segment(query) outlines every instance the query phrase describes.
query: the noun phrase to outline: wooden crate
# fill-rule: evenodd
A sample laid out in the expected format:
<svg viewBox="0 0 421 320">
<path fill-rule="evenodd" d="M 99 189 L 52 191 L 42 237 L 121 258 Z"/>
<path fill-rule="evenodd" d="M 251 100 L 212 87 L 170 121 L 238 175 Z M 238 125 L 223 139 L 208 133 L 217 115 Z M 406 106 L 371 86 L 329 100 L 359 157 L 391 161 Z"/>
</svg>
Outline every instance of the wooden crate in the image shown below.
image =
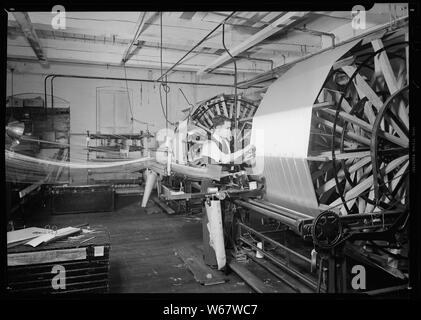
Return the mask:
<svg viewBox="0 0 421 320">
<path fill-rule="evenodd" d="M 75 293 L 105 293 L 109 291 L 110 239 L 107 230 L 103 228 L 92 227 L 93 233 L 82 233 L 78 236 L 61 240 L 47 244 L 42 244 L 35 248 L 25 245 L 21 245 L 8 249 L 7 289 L 10 293 L 29 294 L 52 294 Z M 61 284 L 65 283 L 64 288 L 53 288 L 53 278 L 58 275 L 57 268 L 61 269 L 65 280 Z M 93 237 L 90 241 L 82 242 Z"/>
<path fill-rule="evenodd" d="M 87 213 L 92 212 L 110 212 L 114 210 L 114 191 L 112 185 L 98 184 L 96 185 L 70 186 L 52 186 L 50 192 L 51 209 L 53 214 Z"/>
</svg>

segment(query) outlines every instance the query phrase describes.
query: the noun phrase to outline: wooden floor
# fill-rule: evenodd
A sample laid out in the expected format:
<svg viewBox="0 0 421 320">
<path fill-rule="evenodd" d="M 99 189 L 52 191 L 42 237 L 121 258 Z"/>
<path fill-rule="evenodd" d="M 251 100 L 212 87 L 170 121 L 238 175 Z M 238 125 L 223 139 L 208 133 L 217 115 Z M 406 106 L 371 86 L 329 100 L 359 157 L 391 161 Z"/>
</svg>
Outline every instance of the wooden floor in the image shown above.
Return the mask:
<svg viewBox="0 0 421 320">
<path fill-rule="evenodd" d="M 110 262 L 110 293 L 235 293 L 254 292 L 235 273 L 228 274 L 229 281 L 225 283 L 206 286 L 196 282 L 193 275 L 176 253 L 178 248 L 194 246 L 200 247 L 202 243 L 202 231 L 201 220 L 199 216 L 182 216 L 178 215 L 170 216 L 164 213 L 150 201 L 148 209 L 141 208 L 138 204 L 139 198 L 127 197 L 119 197 L 117 204 L 117 209 L 113 212 L 57 215 L 43 214 L 32 214 L 26 217 L 26 225 L 43 227 L 47 224 L 59 227 L 73 226 L 88 222 L 92 226 L 103 226 L 107 228 L 110 234 L 111 243 Z"/>
</svg>

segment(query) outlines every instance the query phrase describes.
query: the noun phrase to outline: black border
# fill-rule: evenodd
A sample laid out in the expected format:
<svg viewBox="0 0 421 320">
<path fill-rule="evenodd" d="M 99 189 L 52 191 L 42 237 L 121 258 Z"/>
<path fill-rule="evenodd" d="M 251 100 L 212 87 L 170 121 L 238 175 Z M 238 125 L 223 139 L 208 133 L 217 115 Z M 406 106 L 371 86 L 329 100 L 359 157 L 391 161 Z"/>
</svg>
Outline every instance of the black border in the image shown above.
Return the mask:
<svg viewBox="0 0 421 320">
<path fill-rule="evenodd" d="M 52 296 L 17 296 L 4 293 L 7 260 L 6 257 L 6 230 L 7 220 L 6 215 L 2 213 L 0 222 L 1 268 L 1 298 L 9 302 L 19 300 L 27 302 L 36 301 L 30 305 L 35 307 L 41 302 L 61 307 L 64 300 L 79 301 L 83 299 L 89 310 L 94 311 L 98 308 L 106 312 L 112 308 L 108 301 L 118 301 L 124 308 L 129 301 L 140 313 L 134 317 L 144 318 L 150 310 L 153 319 L 188 318 L 180 316 L 163 316 L 162 309 L 170 304 L 181 306 L 204 306 L 208 304 L 259 304 L 258 313 L 254 316 L 239 316 L 242 318 L 268 317 L 271 313 L 277 316 L 290 316 L 286 309 L 301 316 L 307 313 L 316 316 L 338 317 L 342 314 L 361 315 L 355 308 L 355 302 L 377 310 L 381 307 L 379 303 L 386 303 L 395 299 L 373 298 L 364 295 L 296 294 L 268 294 L 262 295 L 250 294 L 118 294 L 71 296 L 62 297 Z M 321 11 L 350 10 L 355 4 L 363 5 L 367 10 L 375 3 L 371 1 L 351 1 L 296 2 L 283 2 L 279 0 L 245 1 L 230 2 L 217 0 L 199 2 L 195 0 L 165 2 L 140 1 L 90 2 L 78 0 L 74 1 L 27 1 L 3 1 L 0 16 L 1 70 L 1 77 L 5 80 L 7 69 L 7 14 L 5 9 L 13 8 L 17 11 L 50 11 L 53 6 L 59 4 L 64 6 L 67 11 L 138 11 L 142 10 L 157 11 L 232 11 L 279 11 L 302 10 Z M 410 7 L 409 13 L 410 59 L 410 97 L 412 106 L 410 113 L 411 138 L 410 143 L 410 162 L 411 170 L 410 189 L 411 221 L 411 240 L 410 281 L 412 289 L 409 297 L 398 298 L 400 316 L 405 307 L 414 305 L 407 302 L 420 298 L 420 286 L 421 274 L 420 267 L 421 253 L 420 194 L 417 189 L 418 181 L 416 177 L 416 153 L 420 147 L 416 140 L 416 121 L 419 110 L 415 106 L 420 106 L 418 73 L 420 50 L 420 42 L 416 37 L 420 32 L 420 4 L 415 1 L 409 1 Z M 346 307 L 350 307 L 349 311 L 330 312 L 318 304 L 325 301 L 345 303 Z M 4 157 L 1 161 L 2 185 L 1 193 L 5 193 Z M 2 81 L 1 92 L 4 103 L 6 95 L 6 81 Z M 5 120 L 5 107 L 0 107 L 1 118 Z M 215 316 L 211 318 L 234 318 L 238 316 Z M 299 308 L 294 308 L 292 302 L 302 302 Z M 42 316 L 50 315 L 49 310 L 43 310 Z M 391 311 L 396 307 L 390 304 L 386 309 Z M 2 138 L 1 146 L 4 150 L 4 142 Z M 3 135 L 5 123 L 1 127 Z M 100 300 L 101 305 L 93 303 Z M 125 314 L 120 308 L 117 312 Z M 203 318 L 203 314 L 195 317 Z M 22 308 L 16 310 L 21 313 Z"/>
</svg>

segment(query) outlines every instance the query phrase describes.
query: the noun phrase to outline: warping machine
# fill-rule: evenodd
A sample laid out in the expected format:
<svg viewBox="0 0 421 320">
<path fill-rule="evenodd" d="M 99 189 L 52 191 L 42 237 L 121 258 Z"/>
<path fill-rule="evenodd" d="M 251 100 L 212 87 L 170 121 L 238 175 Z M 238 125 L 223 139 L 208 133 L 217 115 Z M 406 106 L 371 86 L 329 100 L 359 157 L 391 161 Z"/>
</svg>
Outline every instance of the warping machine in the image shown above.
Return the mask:
<svg viewBox="0 0 421 320">
<path fill-rule="evenodd" d="M 182 156 L 150 167 L 161 175 L 160 198 L 166 201 L 198 199 L 211 208 L 213 201 L 221 201 L 222 218 L 224 225 L 225 249 L 230 249 L 234 260 L 244 255 L 264 267 L 297 292 L 364 292 L 372 294 L 402 291 L 409 287 L 408 238 L 409 206 L 409 118 L 408 45 L 401 28 L 397 32 L 377 34 L 343 44 L 295 64 L 270 85 L 260 104 L 240 96 L 222 95 L 198 104 L 189 114 L 186 121 L 180 123 L 175 132 L 186 138 L 173 140 L 181 144 Z M 230 117 L 236 130 L 231 148 L 238 149 L 250 143 L 256 147 L 256 162 L 243 166 L 232 166 L 230 171 L 218 170 L 211 167 L 194 167 L 195 155 L 212 125 L 212 118 L 221 114 Z M 203 187 L 205 179 L 215 181 Z M 256 250 L 259 256 L 264 255 L 265 259 L 256 258 Z"/>
</svg>

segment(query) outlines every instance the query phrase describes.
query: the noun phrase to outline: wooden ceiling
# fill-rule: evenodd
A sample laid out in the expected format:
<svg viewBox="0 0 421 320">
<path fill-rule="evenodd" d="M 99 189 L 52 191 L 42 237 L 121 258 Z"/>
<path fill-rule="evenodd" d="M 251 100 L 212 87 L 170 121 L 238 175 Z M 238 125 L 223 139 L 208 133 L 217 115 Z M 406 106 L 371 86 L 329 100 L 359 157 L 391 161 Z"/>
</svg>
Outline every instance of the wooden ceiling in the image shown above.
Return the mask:
<svg viewBox="0 0 421 320">
<path fill-rule="evenodd" d="M 48 62 L 66 62 L 120 65 L 126 56 L 126 66 L 148 68 L 161 68 L 161 45 L 162 47 L 162 69 L 168 69 L 183 56 L 206 35 L 223 21 L 232 12 L 162 12 L 162 26 L 160 12 L 66 12 L 66 29 L 56 30 L 50 25 L 54 15 L 50 12 L 28 12 L 26 21 L 20 21 L 22 17 L 17 19 L 17 14 L 9 11 L 8 46 L 8 58 L 13 60 L 26 59 L 39 59 L 40 49 Z M 261 11 L 263 12 L 237 12 L 225 23 L 225 44 L 231 50 L 238 49 L 237 59 L 239 71 L 260 74 L 286 62 L 320 50 L 323 47 L 330 45 L 331 33 L 337 38 L 346 37 L 344 31 L 350 28 L 351 12 L 311 12 L 307 14 L 298 13 Z M 197 72 L 199 74 L 214 64 L 218 59 L 222 61 L 212 72 L 232 73 L 233 69 L 231 60 L 220 59 L 226 54 L 222 42 L 222 28 L 220 28 L 188 55 L 174 70 Z M 373 26 L 390 21 L 392 10 L 395 17 L 407 15 L 407 8 L 403 5 L 394 5 L 391 10 L 388 4 L 374 6 L 375 10 L 367 15 L 367 25 Z M 39 42 L 34 49 L 33 41 Z M 284 18 L 289 14 L 293 17 L 290 19 Z M 36 37 L 31 40 L 31 31 Z"/>
</svg>

